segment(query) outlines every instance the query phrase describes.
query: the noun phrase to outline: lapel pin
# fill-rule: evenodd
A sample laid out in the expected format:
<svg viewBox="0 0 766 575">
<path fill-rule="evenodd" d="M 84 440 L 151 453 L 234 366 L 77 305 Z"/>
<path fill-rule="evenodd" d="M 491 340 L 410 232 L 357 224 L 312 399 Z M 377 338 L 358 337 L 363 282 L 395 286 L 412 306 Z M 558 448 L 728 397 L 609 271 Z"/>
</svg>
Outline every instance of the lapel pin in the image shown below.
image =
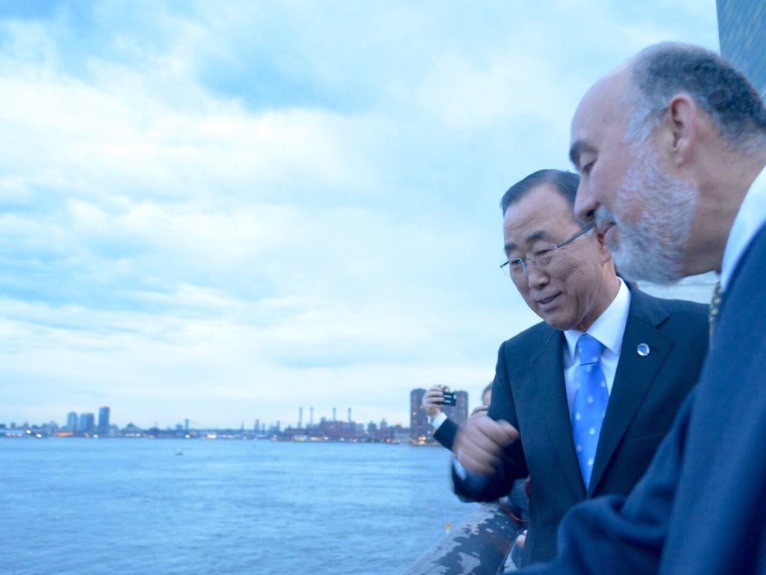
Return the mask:
<svg viewBox="0 0 766 575">
<path fill-rule="evenodd" d="M 640 343 L 637 347 L 637 354 L 643 357 L 648 356 L 650 352 L 650 347 L 645 343 Z"/>
</svg>

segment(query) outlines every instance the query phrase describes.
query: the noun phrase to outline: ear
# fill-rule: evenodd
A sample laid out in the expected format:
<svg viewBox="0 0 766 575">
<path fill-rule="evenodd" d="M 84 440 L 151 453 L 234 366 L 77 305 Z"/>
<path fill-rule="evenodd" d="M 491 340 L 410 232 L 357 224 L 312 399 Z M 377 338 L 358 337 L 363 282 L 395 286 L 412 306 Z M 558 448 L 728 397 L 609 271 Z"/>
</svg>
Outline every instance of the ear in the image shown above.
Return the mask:
<svg viewBox="0 0 766 575">
<path fill-rule="evenodd" d="M 596 230 L 596 238 L 597 240 L 602 263 L 606 263 L 612 260 L 612 256 L 611 252 L 607 247 L 605 241 L 604 235 Z"/>
<path fill-rule="evenodd" d="M 667 110 L 667 121 L 669 129 L 668 153 L 675 165 L 679 166 L 688 162 L 697 143 L 699 126 L 698 121 L 699 110 L 693 99 L 688 94 L 680 93 L 670 99 Z"/>
</svg>

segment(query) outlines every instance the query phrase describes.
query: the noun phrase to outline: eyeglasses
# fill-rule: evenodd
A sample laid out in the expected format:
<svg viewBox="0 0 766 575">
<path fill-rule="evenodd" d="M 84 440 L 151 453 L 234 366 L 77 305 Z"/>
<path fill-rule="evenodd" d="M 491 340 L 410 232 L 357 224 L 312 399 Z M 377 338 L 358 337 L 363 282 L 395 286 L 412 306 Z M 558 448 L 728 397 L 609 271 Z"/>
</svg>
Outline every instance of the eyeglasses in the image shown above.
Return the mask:
<svg viewBox="0 0 766 575">
<path fill-rule="evenodd" d="M 550 265 L 557 250 L 566 246 L 595 227 L 595 223 L 593 223 L 578 232 L 568 239 L 558 244 L 553 244 L 549 247 L 537 251 L 532 255 L 522 258 L 514 258 L 504 262 L 500 266 L 501 269 L 508 265 L 512 277 L 519 277 L 526 274 L 528 269 L 528 265 L 532 264 L 539 270 L 543 269 Z"/>
</svg>

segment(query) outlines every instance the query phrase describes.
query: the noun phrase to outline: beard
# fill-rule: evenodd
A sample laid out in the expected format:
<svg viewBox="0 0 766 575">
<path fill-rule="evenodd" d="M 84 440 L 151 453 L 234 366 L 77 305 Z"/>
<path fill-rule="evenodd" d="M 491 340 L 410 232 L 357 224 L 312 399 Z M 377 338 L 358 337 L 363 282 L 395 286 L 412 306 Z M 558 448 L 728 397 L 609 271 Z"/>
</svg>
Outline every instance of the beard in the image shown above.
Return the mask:
<svg viewBox="0 0 766 575">
<path fill-rule="evenodd" d="M 689 237 L 697 203 L 697 192 L 694 187 L 663 172 L 659 164 L 657 155 L 649 145 L 643 145 L 636 160 L 626 173 L 621 187 L 617 194 L 613 212 L 601 206 L 596 213 L 596 221 L 613 221 L 618 231 L 617 238 L 607 245 L 613 256 L 617 273 L 629 280 L 644 280 L 660 284 L 674 283 L 683 278 L 685 248 Z M 624 214 L 639 213 L 635 221 L 627 221 Z"/>
</svg>

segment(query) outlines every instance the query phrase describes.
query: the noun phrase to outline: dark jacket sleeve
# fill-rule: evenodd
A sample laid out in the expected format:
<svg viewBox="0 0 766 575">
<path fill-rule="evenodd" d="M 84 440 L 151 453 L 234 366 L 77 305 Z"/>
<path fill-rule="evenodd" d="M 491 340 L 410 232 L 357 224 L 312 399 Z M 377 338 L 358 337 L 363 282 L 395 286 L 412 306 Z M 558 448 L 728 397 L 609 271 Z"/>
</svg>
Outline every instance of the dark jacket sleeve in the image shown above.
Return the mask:
<svg viewBox="0 0 766 575">
<path fill-rule="evenodd" d="M 452 450 L 456 435 L 459 428 L 457 424 L 452 421 L 451 419 L 447 418 L 438 429 L 433 432 L 433 437 L 443 446 L 449 450 Z"/>
<path fill-rule="evenodd" d="M 462 499 L 472 501 L 494 501 L 508 494 L 515 479 L 526 477 L 528 473 L 521 442 L 517 441 L 510 445 L 505 451 L 500 465 L 492 475 L 485 476 L 482 481 L 463 480 L 453 468 L 453 482 L 455 493 Z M 505 343 L 499 349 L 495 378 L 492 387 L 492 399 L 489 411 L 489 416 L 496 420 L 505 420 L 518 429 L 518 421 L 507 375 L 507 371 L 504 357 Z"/>
</svg>

